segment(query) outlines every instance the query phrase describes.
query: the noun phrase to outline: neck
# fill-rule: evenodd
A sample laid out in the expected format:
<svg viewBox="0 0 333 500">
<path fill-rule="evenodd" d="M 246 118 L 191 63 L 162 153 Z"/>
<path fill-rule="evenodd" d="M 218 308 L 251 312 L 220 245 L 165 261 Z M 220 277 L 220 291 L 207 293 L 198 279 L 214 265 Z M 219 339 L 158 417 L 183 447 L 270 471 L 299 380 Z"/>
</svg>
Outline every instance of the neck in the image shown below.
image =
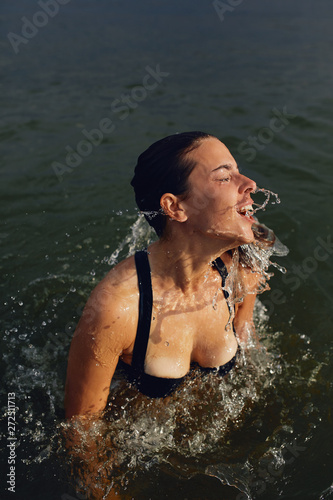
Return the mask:
<svg viewBox="0 0 333 500">
<path fill-rule="evenodd" d="M 211 264 L 214 260 L 233 247 L 222 241 L 217 239 L 205 239 L 203 242 L 201 238 L 189 237 L 184 237 L 180 235 L 169 237 L 165 237 L 151 245 L 149 248 L 151 269 L 153 274 L 160 277 L 165 281 L 171 282 L 185 293 L 196 289 L 201 286 L 209 274 L 211 268 Z"/>
</svg>

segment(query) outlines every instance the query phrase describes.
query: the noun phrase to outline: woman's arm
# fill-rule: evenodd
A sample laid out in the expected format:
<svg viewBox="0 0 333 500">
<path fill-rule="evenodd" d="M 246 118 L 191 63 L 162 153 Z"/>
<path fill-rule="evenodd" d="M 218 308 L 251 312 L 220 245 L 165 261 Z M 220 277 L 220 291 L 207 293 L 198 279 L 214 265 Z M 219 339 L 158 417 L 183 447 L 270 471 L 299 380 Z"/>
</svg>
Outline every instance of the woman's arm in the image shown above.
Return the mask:
<svg viewBox="0 0 333 500">
<path fill-rule="evenodd" d="M 107 458 L 103 450 L 108 449 L 108 457 L 112 451 L 112 442 L 107 446 L 105 441 L 107 437 L 103 421 L 100 417 L 106 405 L 109 393 L 110 384 L 118 361 L 119 356 L 128 345 L 129 332 L 131 332 L 123 307 L 124 299 L 121 299 L 106 286 L 102 282 L 92 293 L 86 305 L 72 340 L 69 356 L 65 394 L 65 402 L 66 418 L 70 419 L 64 427 L 63 431 L 68 454 L 71 456 L 72 474 L 80 493 L 85 495 L 85 498 L 102 499 L 107 492 L 110 499 L 120 498 L 115 488 L 110 491 L 110 481 L 112 466 L 105 466 Z M 102 432 L 104 446 L 99 445 Z"/>
<path fill-rule="evenodd" d="M 235 314 L 234 325 L 237 335 L 241 342 L 247 343 L 250 337 L 255 336 L 255 329 L 253 321 L 253 315 L 254 307 L 261 276 L 259 273 L 255 273 L 247 268 L 241 268 L 240 272 L 245 294 L 242 301 L 235 304 Z"/>
<path fill-rule="evenodd" d="M 234 325 L 237 335 L 241 342 L 247 342 L 250 335 L 254 334 L 255 330 L 253 320 L 253 311 L 256 297 L 255 293 L 251 295 L 247 295 L 243 300 L 243 302 L 236 304 L 235 309 L 235 314 Z"/>
<path fill-rule="evenodd" d="M 130 344 L 130 328 L 128 328 L 127 320 L 122 312 L 124 308 L 117 297 L 110 293 L 109 289 L 101 282 L 92 293 L 87 303 L 72 340 L 69 355 L 65 393 L 65 404 L 66 418 L 70 418 L 75 415 L 81 415 L 98 414 L 103 411 L 106 405 L 111 381 L 120 355 Z"/>
</svg>

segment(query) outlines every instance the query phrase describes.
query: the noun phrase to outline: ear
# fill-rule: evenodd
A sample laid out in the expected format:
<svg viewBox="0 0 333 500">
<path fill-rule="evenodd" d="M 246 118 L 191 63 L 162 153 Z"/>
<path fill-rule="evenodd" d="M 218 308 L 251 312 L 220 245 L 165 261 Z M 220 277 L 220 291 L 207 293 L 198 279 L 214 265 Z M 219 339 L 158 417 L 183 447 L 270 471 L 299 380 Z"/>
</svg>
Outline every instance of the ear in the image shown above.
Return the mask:
<svg viewBox="0 0 333 500">
<path fill-rule="evenodd" d="M 181 201 L 178 196 L 170 193 L 166 193 L 162 195 L 160 201 L 160 205 L 163 210 L 163 212 L 173 220 L 180 222 L 185 222 L 188 218 Z"/>
</svg>

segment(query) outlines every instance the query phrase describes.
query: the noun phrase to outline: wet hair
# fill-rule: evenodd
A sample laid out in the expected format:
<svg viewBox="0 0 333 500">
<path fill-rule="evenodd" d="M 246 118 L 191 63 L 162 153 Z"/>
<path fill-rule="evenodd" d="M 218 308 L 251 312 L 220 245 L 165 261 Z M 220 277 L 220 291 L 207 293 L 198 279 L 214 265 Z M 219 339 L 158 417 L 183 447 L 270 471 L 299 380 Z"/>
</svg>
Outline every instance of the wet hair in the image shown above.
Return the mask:
<svg viewBox="0 0 333 500">
<path fill-rule="evenodd" d="M 200 144 L 202 140 L 212 137 L 210 134 L 198 131 L 181 133 L 168 136 L 154 143 L 138 157 L 134 175 L 131 184 L 134 187 L 136 203 L 148 222 L 154 229 L 159 237 L 162 236 L 166 222 L 166 216 L 163 212 L 160 205 L 160 200 L 162 195 L 169 192 L 175 195 L 185 195 L 188 191 L 188 178 L 196 164 L 194 160 L 187 157 L 187 153 L 197 148 Z"/>
</svg>

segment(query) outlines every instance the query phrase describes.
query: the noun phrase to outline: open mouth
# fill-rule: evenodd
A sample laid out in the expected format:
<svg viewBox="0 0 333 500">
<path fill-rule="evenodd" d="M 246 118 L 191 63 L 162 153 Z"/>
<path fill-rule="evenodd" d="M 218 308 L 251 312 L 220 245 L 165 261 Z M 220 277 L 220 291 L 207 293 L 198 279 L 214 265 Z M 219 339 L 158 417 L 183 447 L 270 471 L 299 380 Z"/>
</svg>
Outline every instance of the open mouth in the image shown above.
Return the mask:
<svg viewBox="0 0 333 500">
<path fill-rule="evenodd" d="M 252 205 L 248 204 L 250 205 L 247 205 L 238 209 L 236 209 L 238 214 L 243 217 L 252 222 L 254 222 L 254 220 L 252 216 L 254 212 Z"/>
</svg>

